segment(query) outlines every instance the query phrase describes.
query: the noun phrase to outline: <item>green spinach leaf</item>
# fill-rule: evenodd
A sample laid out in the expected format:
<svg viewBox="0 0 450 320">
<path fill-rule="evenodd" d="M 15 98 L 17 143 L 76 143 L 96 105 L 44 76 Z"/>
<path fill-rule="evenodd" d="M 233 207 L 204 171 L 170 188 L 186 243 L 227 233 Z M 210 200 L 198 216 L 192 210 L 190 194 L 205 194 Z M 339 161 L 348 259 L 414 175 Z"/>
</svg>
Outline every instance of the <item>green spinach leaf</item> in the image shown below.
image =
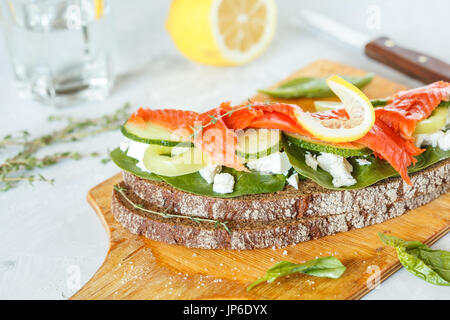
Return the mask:
<svg viewBox="0 0 450 320">
<path fill-rule="evenodd" d="M 277 263 L 267 270 L 266 274 L 261 278 L 253 282 L 247 287 L 247 291 L 249 291 L 254 287 L 263 282 L 271 283 L 277 279 L 277 278 L 295 273 L 301 273 L 313 276 L 335 279 L 339 278 L 344 272 L 346 268 L 338 259 L 332 256 L 322 257 L 299 264 L 286 261 L 282 261 Z"/>
<path fill-rule="evenodd" d="M 372 163 L 369 165 L 361 165 L 356 161 L 357 157 L 351 157 L 346 159 L 352 164 L 353 170 L 352 175 L 358 183 L 348 187 L 334 187 L 332 180 L 332 176 L 327 172 L 318 167 L 316 171 L 308 166 L 305 161 L 305 154 L 307 150 L 301 148 L 287 140 L 283 138 L 283 148 L 295 170 L 301 175 L 311 179 L 320 185 L 328 189 L 341 190 L 357 189 L 369 186 L 381 180 L 398 175 L 398 173 L 387 161 L 379 159 L 371 155 L 364 158 Z M 426 151 L 415 158 L 419 161 L 413 166 L 409 167 L 408 172 L 413 173 L 424 169 L 444 159 L 450 158 L 450 151 L 445 151 L 436 147 L 426 147 Z"/>
<path fill-rule="evenodd" d="M 234 190 L 232 193 L 224 194 L 215 193 L 213 190 L 213 185 L 208 183 L 202 178 L 198 172 L 180 176 L 168 177 L 154 174 L 143 171 L 136 166 L 138 161 L 128 156 L 118 148 L 111 152 L 111 158 L 117 166 L 124 170 L 142 178 L 150 180 L 163 181 L 180 190 L 196 194 L 207 196 L 225 198 L 230 198 L 245 195 L 277 192 L 284 189 L 286 182 L 286 176 L 279 174 L 275 175 L 269 174 L 264 174 L 257 172 L 247 172 L 239 171 L 229 168 L 224 168 L 221 172 L 233 175 L 235 180 Z"/>
<path fill-rule="evenodd" d="M 171 177 L 159 176 L 167 183 L 178 189 L 196 194 L 214 197 L 229 198 L 245 195 L 277 192 L 284 189 L 286 181 L 286 177 L 281 174 L 274 175 L 270 174 L 264 174 L 252 171 L 250 172 L 237 171 L 230 168 L 224 168 L 221 173 L 228 173 L 234 176 L 235 185 L 233 193 L 223 194 L 215 193 L 213 190 L 213 184 L 209 184 L 202 178 L 198 172 L 186 175 Z"/>
<path fill-rule="evenodd" d="M 442 250 L 434 250 L 419 241 L 405 241 L 399 238 L 381 233 L 378 233 L 379 237 L 384 244 L 394 247 L 397 253 L 398 258 L 400 262 L 409 272 L 426 281 L 432 284 L 444 286 L 450 286 L 450 252 Z"/>
<path fill-rule="evenodd" d="M 326 82 L 326 78 L 310 77 L 299 77 L 284 83 L 275 89 L 269 90 L 259 90 L 259 92 L 264 93 L 273 97 L 284 98 L 301 98 L 299 97 L 315 98 L 334 97 L 335 95 L 328 86 Z M 359 88 L 362 88 L 371 82 L 373 78 L 373 74 L 367 74 L 363 76 L 343 76 L 341 77 L 353 84 Z"/>
</svg>

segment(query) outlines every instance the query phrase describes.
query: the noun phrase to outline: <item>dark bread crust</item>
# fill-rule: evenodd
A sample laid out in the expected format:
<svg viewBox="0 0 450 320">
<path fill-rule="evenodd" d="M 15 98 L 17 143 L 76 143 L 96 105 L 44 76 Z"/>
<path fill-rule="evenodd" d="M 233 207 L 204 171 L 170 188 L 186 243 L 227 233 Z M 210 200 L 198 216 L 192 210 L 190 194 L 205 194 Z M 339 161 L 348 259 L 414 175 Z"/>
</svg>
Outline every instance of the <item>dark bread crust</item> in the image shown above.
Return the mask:
<svg viewBox="0 0 450 320">
<path fill-rule="evenodd" d="M 114 190 L 112 197 L 112 213 L 118 222 L 131 232 L 135 234 L 142 235 L 150 239 L 171 244 L 178 244 L 193 248 L 214 249 L 230 249 L 241 250 L 272 247 L 282 247 L 340 232 L 347 231 L 353 228 L 360 228 L 381 222 L 401 215 L 407 211 L 416 208 L 429 202 L 448 190 L 448 183 L 428 193 L 404 200 L 391 203 L 385 210 L 380 210 L 376 213 L 368 213 L 367 211 L 343 213 L 325 216 L 287 219 L 266 222 L 256 221 L 233 221 L 228 224 L 231 230 L 231 234 L 221 227 L 215 228 L 213 223 L 203 223 L 199 224 L 188 219 L 169 219 L 150 214 L 135 209 L 123 198 L 121 194 Z M 131 192 L 127 192 L 127 197 L 134 201 L 140 201 L 138 197 Z M 144 202 L 139 202 L 147 208 L 158 209 Z M 121 187 L 127 187 L 122 182 Z"/>
<path fill-rule="evenodd" d="M 410 175 L 414 187 L 409 186 L 400 178 L 390 178 L 365 188 L 356 190 L 336 191 L 323 188 L 310 180 L 300 182 L 299 191 L 289 186 L 284 190 L 276 193 L 244 196 L 228 199 L 216 198 L 192 194 L 178 190 L 163 182 L 154 182 L 139 178 L 127 172 L 123 172 L 124 183 L 136 195 L 151 205 L 166 209 L 177 214 L 201 217 L 219 220 L 236 221 L 258 221 L 265 222 L 289 219 L 326 216 L 345 214 L 359 214 L 363 212 L 367 215 L 381 215 L 388 210 L 393 203 L 407 201 L 419 196 L 428 194 L 443 193 L 450 188 L 450 158 L 419 172 Z"/>
</svg>

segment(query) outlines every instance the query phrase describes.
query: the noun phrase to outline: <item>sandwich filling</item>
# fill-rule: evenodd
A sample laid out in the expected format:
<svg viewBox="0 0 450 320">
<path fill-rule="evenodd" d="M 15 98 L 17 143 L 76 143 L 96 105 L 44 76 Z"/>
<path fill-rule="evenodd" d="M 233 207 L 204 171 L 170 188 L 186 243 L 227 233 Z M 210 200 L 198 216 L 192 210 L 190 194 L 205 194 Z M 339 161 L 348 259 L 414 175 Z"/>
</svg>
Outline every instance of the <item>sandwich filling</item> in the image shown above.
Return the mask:
<svg viewBox="0 0 450 320">
<path fill-rule="evenodd" d="M 412 184 L 409 174 L 423 169 L 439 161 L 450 158 L 450 83 L 440 81 L 423 87 L 400 92 L 384 100 L 381 106 L 375 107 L 375 120 L 368 133 L 354 141 L 334 142 L 321 140 L 303 127 L 298 120 L 298 114 L 304 112 L 295 104 L 251 102 L 236 107 L 227 102 L 204 113 L 170 109 L 155 110 L 141 108 L 131 116 L 121 129 L 125 139 L 118 148 L 111 153 L 112 159 L 122 169 L 145 179 L 163 181 L 181 190 L 213 197 L 232 197 L 250 194 L 267 193 L 283 190 L 287 185 L 297 189 L 304 179 L 311 179 L 323 187 L 341 190 L 362 188 L 399 174 L 407 184 Z M 320 111 L 309 113 L 309 117 L 329 121 L 348 119 L 349 115 L 342 104 L 320 102 Z"/>
</svg>

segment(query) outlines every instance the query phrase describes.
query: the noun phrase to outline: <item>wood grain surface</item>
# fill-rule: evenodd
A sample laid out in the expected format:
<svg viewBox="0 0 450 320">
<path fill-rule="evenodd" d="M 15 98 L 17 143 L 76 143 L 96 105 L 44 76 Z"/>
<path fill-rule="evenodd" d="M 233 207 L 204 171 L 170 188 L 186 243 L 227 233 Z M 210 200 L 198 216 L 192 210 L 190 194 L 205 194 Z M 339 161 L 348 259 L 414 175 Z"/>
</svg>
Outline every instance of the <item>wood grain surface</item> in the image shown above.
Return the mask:
<svg viewBox="0 0 450 320">
<path fill-rule="evenodd" d="M 131 234 L 115 221 L 110 211 L 111 196 L 113 185 L 121 181 L 121 175 L 119 174 L 90 189 L 87 198 L 107 230 L 110 238 L 110 248 L 103 264 L 91 279 L 74 295 L 71 299 L 359 299 L 373 288 L 378 280 L 382 281 L 400 268 L 394 249 L 384 246 L 377 237 L 377 232 L 386 232 L 405 239 L 413 239 L 431 244 L 450 231 L 450 192 L 426 205 L 387 222 L 318 239 L 279 249 L 263 249 L 244 251 L 236 251 L 193 249 L 156 242 Z M 304 275 L 294 275 L 280 279 L 271 284 L 263 284 L 248 292 L 246 290 L 247 285 L 264 274 L 267 269 L 277 261 L 286 260 L 299 263 L 321 256 L 334 255 L 348 268 L 342 277 L 335 280 L 311 277 Z M 348 66 L 325 60 L 319 60 L 292 75 L 325 76 L 331 74 L 359 75 L 366 72 Z M 405 87 L 384 79 L 377 77 L 363 90 L 371 98 L 383 98 Z M 300 104 L 307 109 L 312 107 L 313 99 L 295 99 L 288 102 Z M 269 101 L 267 96 L 257 95 L 254 100 Z"/>
</svg>

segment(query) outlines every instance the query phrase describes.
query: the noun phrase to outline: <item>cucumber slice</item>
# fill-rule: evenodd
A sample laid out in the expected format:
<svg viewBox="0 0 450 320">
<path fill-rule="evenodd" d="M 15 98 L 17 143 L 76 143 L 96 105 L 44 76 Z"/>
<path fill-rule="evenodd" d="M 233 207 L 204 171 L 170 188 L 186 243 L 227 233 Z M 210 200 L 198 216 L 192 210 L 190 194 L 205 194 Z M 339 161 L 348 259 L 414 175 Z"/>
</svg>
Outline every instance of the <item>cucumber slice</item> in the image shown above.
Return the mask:
<svg viewBox="0 0 450 320">
<path fill-rule="evenodd" d="M 298 134 L 290 133 L 284 133 L 288 141 L 304 149 L 312 151 L 330 153 L 338 155 L 345 157 L 360 156 L 364 156 L 372 154 L 372 151 L 368 148 L 361 145 L 355 146 L 355 148 L 344 148 L 337 146 L 334 144 L 321 141 Z"/>
<path fill-rule="evenodd" d="M 237 132 L 238 137 L 237 140 L 237 150 L 236 152 L 238 156 L 244 159 L 256 159 L 264 157 L 279 151 L 280 147 L 281 131 L 276 129 L 263 129 L 248 129 L 241 132 Z"/>
<path fill-rule="evenodd" d="M 371 103 L 374 108 L 378 107 L 385 106 L 387 105 L 389 101 L 386 99 L 373 99 L 375 100 L 370 100 Z"/>
<path fill-rule="evenodd" d="M 175 146 L 186 147 L 192 147 L 194 146 L 192 142 L 184 140 L 179 136 L 160 126 L 153 124 L 149 124 L 144 127 L 137 126 L 127 122 L 121 128 L 122 134 L 126 137 L 132 140 L 148 144 L 153 144 L 171 147 Z"/>
<path fill-rule="evenodd" d="M 449 107 L 443 106 L 436 108 L 429 117 L 418 122 L 415 129 L 414 134 L 434 133 L 435 132 L 442 129 L 446 125 L 447 119 L 449 112 Z"/>
<path fill-rule="evenodd" d="M 171 177 L 183 175 L 199 171 L 201 169 L 210 163 L 209 157 L 201 152 L 201 150 L 197 148 L 185 148 L 186 152 L 179 153 L 179 149 L 175 152 L 174 148 L 154 144 L 150 144 L 144 154 L 143 162 L 145 167 L 154 174 Z"/>
</svg>

